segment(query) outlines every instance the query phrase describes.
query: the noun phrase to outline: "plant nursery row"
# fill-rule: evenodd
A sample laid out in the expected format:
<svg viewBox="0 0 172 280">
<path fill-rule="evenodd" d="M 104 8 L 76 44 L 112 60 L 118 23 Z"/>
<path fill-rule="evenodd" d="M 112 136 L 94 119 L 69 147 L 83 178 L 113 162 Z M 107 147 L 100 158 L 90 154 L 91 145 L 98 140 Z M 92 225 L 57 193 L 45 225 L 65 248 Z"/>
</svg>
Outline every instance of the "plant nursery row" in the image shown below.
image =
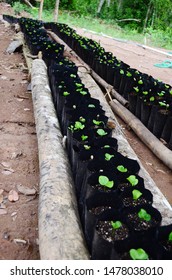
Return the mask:
<svg viewBox="0 0 172 280">
<path fill-rule="evenodd" d="M 63 135 L 67 135 L 67 152 L 72 170 L 79 213 L 83 230 L 91 259 L 95 260 L 110 259 L 125 260 L 172 259 L 172 224 L 164 226 L 161 225 L 162 219 L 161 213 L 153 205 L 153 195 L 151 191 L 146 189 L 143 178 L 139 176 L 140 165 L 136 160 L 123 156 L 118 150 L 119 143 L 112 135 L 112 131 L 108 126 L 108 118 L 100 103 L 99 98 L 92 98 L 89 91 L 82 82 L 77 73 L 78 69 L 75 64 L 63 56 L 64 46 L 50 39 L 41 21 L 25 18 L 19 18 L 18 22 L 24 35 L 25 40 L 32 54 L 36 54 L 42 50 L 43 58 L 47 66 L 50 85 L 52 93 L 52 97 L 61 129 Z M 4 14 L 4 19 L 12 23 L 16 19 Z M 102 48 L 97 45 L 95 52 Z M 78 45 L 77 40 L 72 44 Z M 91 57 L 92 51 L 89 52 Z"/>
<path fill-rule="evenodd" d="M 110 52 L 107 52 L 100 44 L 93 40 L 83 37 L 76 33 L 76 31 L 65 24 L 55 23 L 52 22 L 43 24 L 45 28 L 50 29 L 60 37 L 101 77 L 108 83 L 113 86 L 115 90 L 125 98 L 129 103 L 129 109 L 156 137 L 165 141 L 166 145 L 169 149 L 172 149 L 172 86 L 156 79 L 149 75 L 141 72 L 136 69 L 132 68 L 127 64 L 116 57 Z"/>
</svg>

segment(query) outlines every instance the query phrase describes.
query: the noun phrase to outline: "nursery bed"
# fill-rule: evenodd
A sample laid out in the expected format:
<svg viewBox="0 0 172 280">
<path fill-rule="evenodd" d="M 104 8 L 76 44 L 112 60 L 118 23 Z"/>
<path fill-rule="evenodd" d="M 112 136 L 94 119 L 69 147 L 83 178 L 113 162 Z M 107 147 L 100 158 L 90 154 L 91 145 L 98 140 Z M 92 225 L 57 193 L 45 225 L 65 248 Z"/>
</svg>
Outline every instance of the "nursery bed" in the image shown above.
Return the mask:
<svg viewBox="0 0 172 280">
<path fill-rule="evenodd" d="M 76 205 L 74 195 L 69 194 L 68 200 L 74 202 L 66 209 L 64 209 L 64 202 L 60 195 L 61 200 L 56 195 L 52 200 L 52 195 L 44 190 L 47 190 L 45 179 L 48 180 L 48 185 L 51 185 L 51 189 L 57 188 L 57 178 L 64 167 L 58 165 L 58 171 L 56 167 L 58 160 L 58 155 L 54 162 L 51 162 L 51 156 L 45 157 L 46 153 L 48 154 L 50 150 L 46 151 L 42 141 L 44 139 L 43 134 L 48 132 L 50 136 L 46 137 L 47 147 L 52 146 L 47 137 L 50 141 L 59 138 L 59 129 L 52 129 L 51 126 L 47 125 L 47 118 L 51 117 L 52 106 L 48 91 L 44 91 L 42 86 L 42 90 L 45 100 L 48 100 L 46 107 L 46 114 L 39 114 L 42 110 L 42 105 L 38 102 L 36 105 L 35 117 L 39 122 L 39 126 L 37 126 L 37 130 L 39 150 L 40 172 L 41 176 L 40 185 L 40 189 L 39 218 L 40 250 L 41 258 L 44 259 L 62 259 L 67 259 L 65 258 L 73 259 L 78 245 L 81 250 L 77 250 L 77 258 L 85 256 L 85 258 L 89 258 L 85 247 L 81 248 L 82 246 L 80 242 L 75 244 L 74 250 L 73 252 L 72 247 L 68 247 L 68 236 L 67 240 L 63 240 L 63 246 L 64 250 L 60 251 L 58 249 L 59 236 L 63 235 L 64 228 L 56 230 L 57 223 L 53 221 L 57 220 L 57 211 L 54 211 L 54 199 L 56 200 L 58 207 L 57 209 L 62 216 L 66 217 L 70 210 L 72 215 L 76 216 L 76 208 L 72 205 Z M 117 121 L 109 106 L 106 101 L 102 92 L 95 82 L 88 73 L 88 72 L 82 65 L 79 69 L 78 73 L 86 87 L 88 88 L 92 96 L 99 99 L 108 117 L 114 122 L 116 126 L 113 132 L 113 136 L 119 141 L 119 151 L 124 155 L 131 158 L 139 160 L 125 138 Z M 163 218 L 161 223 L 164 225 L 170 224 L 172 216 L 172 211 L 171 207 L 165 198 L 159 190 L 149 175 L 139 161 L 141 168 L 139 175 L 145 179 L 145 186 L 152 191 L 154 197 L 154 201 L 153 205 L 161 212 Z M 82 231 L 79 220 L 72 219 L 70 226 L 70 236 L 72 237 L 76 229 L 76 223 L 79 230 L 81 238 L 82 235 Z M 44 168 L 46 171 L 45 161 L 49 171 L 46 175 L 52 174 L 46 178 L 44 175 Z M 39 74 L 38 84 L 41 79 L 41 75 L 45 76 L 45 67 L 42 65 L 44 71 Z M 47 220 L 47 209 L 53 209 Z M 33 101 L 35 104 L 36 98 L 33 87 L 33 94 L 34 96 Z M 70 169 L 67 164 L 67 173 L 70 174 Z M 67 180 L 69 180 L 69 185 L 71 184 L 71 178 L 67 176 Z M 39 69 L 41 69 L 40 65 L 45 63 L 38 61 L 39 65 Z M 66 162 L 67 160 L 65 154 L 63 156 Z M 32 70 L 34 80 L 34 68 Z M 66 249 L 70 249 L 66 255 Z M 69 192 L 70 185 L 66 190 Z M 36 67 L 36 60 L 33 66 Z M 44 87 L 48 89 L 48 85 Z M 63 194 L 65 198 L 67 194 Z M 60 210 L 63 209 L 63 214 Z M 57 123 L 57 120 L 53 120 Z M 60 219 L 58 223 L 61 223 Z M 76 64 L 78 63 L 76 59 Z"/>
<path fill-rule="evenodd" d="M 44 222 L 40 221 L 41 228 L 41 232 L 44 236 L 42 240 L 40 238 L 41 259 L 48 259 L 77 258 L 75 259 L 84 258 L 89 258 L 82 234 L 82 230 L 80 233 L 80 223 L 77 217 L 77 212 L 75 198 L 72 194 L 70 198 L 72 203 L 69 207 L 76 224 L 79 226 L 79 241 L 76 245 L 73 252 L 71 247 L 69 245 L 69 254 L 66 250 L 67 246 L 64 241 L 64 250 L 60 251 L 57 249 L 56 245 L 59 245 L 58 233 L 56 232 L 55 228 L 57 216 L 55 212 L 53 211 L 52 215 L 47 215 L 44 211 L 47 206 L 49 211 L 54 208 L 53 199 L 53 191 L 48 195 L 44 192 L 44 196 L 47 200 L 46 207 L 40 205 L 40 216 L 42 211 L 44 212 L 42 218 L 46 215 L 46 219 Z M 103 103 L 109 117 L 115 122 L 117 126 L 113 133 L 113 136 L 120 140 L 121 146 L 120 144 L 119 150 L 124 154 L 137 159 L 136 155 L 130 147 L 123 134 L 122 130 L 120 126 L 106 102 L 102 92 L 101 91 L 94 82 L 90 80 L 90 75 L 85 71 L 83 67 L 79 67 L 80 71 L 79 71 L 84 83 L 86 84 L 92 94 L 97 98 L 97 93 L 100 98 L 102 105 Z M 155 199 L 154 203 L 161 212 L 162 209 L 163 220 L 163 224 L 167 224 L 170 223 L 171 213 L 171 209 L 169 204 L 149 175 L 141 164 L 141 170 L 140 175 L 143 176 L 146 182 L 146 187 L 152 189 Z M 60 142 L 60 148 L 62 148 L 61 152 L 65 157 L 65 149 L 61 147 L 61 142 L 62 138 L 58 129 L 57 128 L 57 121 L 55 117 L 50 117 L 51 121 L 47 123 L 48 112 L 47 116 L 43 115 L 43 120 L 40 120 L 41 125 L 36 129 L 39 131 L 40 137 L 43 137 L 43 132 L 46 133 L 48 128 L 52 128 L 53 131 L 56 135 L 50 133 L 49 137 L 45 136 L 48 144 L 49 139 L 54 139 L 59 138 Z M 50 173 L 56 175 L 56 168 L 53 168 L 55 164 L 54 157 L 52 165 L 50 162 L 50 158 L 48 154 L 46 165 L 43 166 L 40 162 L 40 172 L 42 167 L 42 166 L 50 171 L 46 173 L 46 180 L 43 178 L 42 181 L 44 180 L 53 187 L 54 181 L 52 182 L 48 180 Z M 44 145 L 41 160 L 45 158 L 47 152 Z M 71 181 L 70 172 L 70 167 L 67 172 L 67 176 Z M 49 99 L 49 93 L 46 92 L 45 96 L 45 100 Z M 43 196 L 40 196 L 40 203 L 44 204 Z M 62 200 L 59 200 L 59 209 L 63 205 Z M 81 250 L 79 253 L 76 253 L 77 245 Z M 53 107 L 50 101 L 49 105 L 52 113 Z M 46 168 L 46 167 L 51 165 L 52 169 Z M 65 158 L 65 164 L 69 160 Z M 40 109 L 39 114 L 41 115 L 42 111 Z M 42 172 L 41 178 L 44 177 L 42 174 L 46 172 Z M 47 231 L 47 225 L 50 228 Z M 39 149 L 40 154 L 42 149 Z M 56 178 L 54 176 L 53 180 Z M 66 212 L 64 210 L 63 214 Z M 53 127 L 50 126 L 53 124 Z M 70 190 L 71 183 L 69 188 Z M 46 236 L 49 235 L 49 238 Z M 71 194 L 69 191 L 69 195 Z"/>
</svg>

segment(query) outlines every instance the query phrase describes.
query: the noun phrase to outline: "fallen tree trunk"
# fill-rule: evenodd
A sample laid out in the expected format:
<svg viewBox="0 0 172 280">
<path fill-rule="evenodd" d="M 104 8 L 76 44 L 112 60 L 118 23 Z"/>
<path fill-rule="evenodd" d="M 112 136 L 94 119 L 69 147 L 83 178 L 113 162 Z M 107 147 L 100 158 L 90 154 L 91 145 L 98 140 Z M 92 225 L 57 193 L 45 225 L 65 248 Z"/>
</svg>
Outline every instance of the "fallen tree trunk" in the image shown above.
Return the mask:
<svg viewBox="0 0 172 280">
<path fill-rule="evenodd" d="M 39 158 L 40 180 L 39 205 L 39 242 L 40 256 L 42 260 L 74 260 L 89 259 L 89 255 L 86 248 L 83 235 L 78 212 L 70 166 L 66 152 L 62 145 L 62 137 L 54 106 L 53 107 L 51 92 L 49 86 L 46 66 L 42 59 L 37 59 L 33 61 L 32 68 L 32 95 L 38 142 Z"/>
<path fill-rule="evenodd" d="M 20 49 L 21 49 L 23 44 L 21 40 L 13 40 L 9 45 L 7 49 L 6 48 L 6 53 L 12 54 L 13 53 Z"/>
<path fill-rule="evenodd" d="M 117 100 L 114 100 L 109 103 L 112 109 L 118 116 L 124 120 L 124 122 L 128 124 L 136 134 L 157 157 L 167 166 L 172 170 L 172 151 L 171 151 L 158 140 L 158 138 L 153 135 L 142 123 L 139 119 L 134 116 L 131 112 L 120 104 Z"/>
</svg>

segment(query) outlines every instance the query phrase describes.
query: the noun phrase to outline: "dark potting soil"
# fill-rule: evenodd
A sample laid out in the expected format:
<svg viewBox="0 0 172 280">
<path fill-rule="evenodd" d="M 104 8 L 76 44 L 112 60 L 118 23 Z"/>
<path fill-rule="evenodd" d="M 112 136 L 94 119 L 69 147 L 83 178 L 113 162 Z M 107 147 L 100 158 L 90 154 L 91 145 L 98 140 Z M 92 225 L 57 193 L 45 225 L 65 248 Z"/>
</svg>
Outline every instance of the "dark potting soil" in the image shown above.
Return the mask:
<svg viewBox="0 0 172 280">
<path fill-rule="evenodd" d="M 138 231 L 145 230 L 146 230 L 155 226 L 159 223 L 153 216 L 150 221 L 145 221 L 144 219 L 140 219 L 138 215 L 138 213 L 130 213 L 129 215 L 128 213 L 128 218 L 129 222 L 133 227 L 134 229 Z"/>
<path fill-rule="evenodd" d="M 151 204 L 151 201 L 146 200 L 145 198 L 141 197 L 136 200 L 131 197 L 127 197 L 122 200 L 124 206 L 126 207 L 130 207 L 130 206 L 134 207 L 145 204 Z"/>
<path fill-rule="evenodd" d="M 111 221 L 99 221 L 97 227 L 97 233 L 104 239 L 109 242 L 117 241 L 126 239 L 129 235 L 129 231 L 126 225 L 122 224 L 122 226 L 120 228 L 116 229 L 113 228 L 111 224 Z"/>
<path fill-rule="evenodd" d="M 89 210 L 89 212 L 95 215 L 98 215 L 102 213 L 106 210 L 109 210 L 113 207 L 109 206 L 99 206 L 94 208 L 93 208 Z"/>
<path fill-rule="evenodd" d="M 172 253 L 172 241 L 167 240 L 163 240 L 162 242 L 161 240 L 161 245 L 163 246 L 165 250 Z"/>
<path fill-rule="evenodd" d="M 117 188 L 121 191 L 123 192 L 124 190 L 131 186 L 129 183 L 120 183 Z"/>
<path fill-rule="evenodd" d="M 108 193 L 114 191 L 114 188 L 109 188 L 105 186 L 102 186 L 98 184 L 96 185 L 91 186 L 94 188 L 92 189 L 94 189 L 101 192 L 105 192 Z"/>
</svg>

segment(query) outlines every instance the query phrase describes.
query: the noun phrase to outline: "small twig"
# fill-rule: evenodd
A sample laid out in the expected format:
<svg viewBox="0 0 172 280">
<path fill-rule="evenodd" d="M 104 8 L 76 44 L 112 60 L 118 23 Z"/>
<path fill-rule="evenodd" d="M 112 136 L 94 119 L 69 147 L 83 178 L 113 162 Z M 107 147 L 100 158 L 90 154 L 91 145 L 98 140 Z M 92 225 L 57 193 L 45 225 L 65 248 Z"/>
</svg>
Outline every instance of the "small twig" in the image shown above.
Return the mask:
<svg viewBox="0 0 172 280">
<path fill-rule="evenodd" d="M 29 99 L 29 97 L 22 96 L 20 95 L 16 95 L 15 97 L 23 99 Z"/>
<path fill-rule="evenodd" d="M 110 94 L 110 92 L 108 88 L 106 88 L 105 98 L 107 96 L 108 96 L 111 102 L 113 100 Z"/>
<path fill-rule="evenodd" d="M 38 55 L 32 55 L 27 53 L 26 56 L 29 58 L 35 59 L 38 58 Z"/>
<path fill-rule="evenodd" d="M 36 193 L 33 197 L 27 200 L 26 199 L 26 203 L 27 203 L 37 198 L 38 194 Z"/>
</svg>

